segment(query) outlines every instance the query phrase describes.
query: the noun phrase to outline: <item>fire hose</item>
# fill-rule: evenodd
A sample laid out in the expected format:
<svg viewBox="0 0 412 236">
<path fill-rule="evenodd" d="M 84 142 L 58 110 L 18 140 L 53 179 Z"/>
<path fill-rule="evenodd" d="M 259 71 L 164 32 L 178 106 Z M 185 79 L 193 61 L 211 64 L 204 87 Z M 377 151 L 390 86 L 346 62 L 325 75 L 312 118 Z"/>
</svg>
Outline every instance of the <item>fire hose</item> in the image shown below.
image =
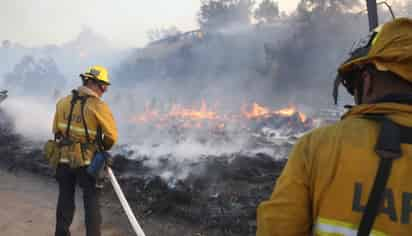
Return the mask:
<svg viewBox="0 0 412 236">
<path fill-rule="evenodd" d="M 124 210 L 133 229 L 137 236 L 145 236 L 145 234 L 139 224 L 124 195 L 115 177 L 111 168 L 107 166 L 107 170 L 109 177 L 110 181 L 119 200 Z"/>
</svg>

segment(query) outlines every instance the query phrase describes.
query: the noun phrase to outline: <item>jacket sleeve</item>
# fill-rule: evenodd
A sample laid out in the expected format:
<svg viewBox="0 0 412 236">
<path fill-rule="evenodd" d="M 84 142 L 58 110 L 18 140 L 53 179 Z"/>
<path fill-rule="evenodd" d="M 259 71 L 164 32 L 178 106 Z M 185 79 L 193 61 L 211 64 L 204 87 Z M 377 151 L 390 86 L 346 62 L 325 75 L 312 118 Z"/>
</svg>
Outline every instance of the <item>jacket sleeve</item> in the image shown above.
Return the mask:
<svg viewBox="0 0 412 236">
<path fill-rule="evenodd" d="M 287 163 L 281 175 L 278 179 L 274 190 L 270 199 L 261 203 L 258 208 L 257 213 L 257 231 L 256 236 L 292 236 L 311 235 L 312 226 L 310 193 L 309 186 L 309 177 L 307 165 L 308 151 L 308 137 L 304 136 L 294 147 L 290 155 Z"/>
<path fill-rule="evenodd" d="M 95 114 L 99 126 L 101 127 L 103 136 L 103 144 L 105 149 L 107 150 L 111 148 L 117 141 L 118 137 L 118 133 L 114 118 L 110 109 L 106 103 L 101 101 L 97 104 L 97 110 Z"/>
</svg>

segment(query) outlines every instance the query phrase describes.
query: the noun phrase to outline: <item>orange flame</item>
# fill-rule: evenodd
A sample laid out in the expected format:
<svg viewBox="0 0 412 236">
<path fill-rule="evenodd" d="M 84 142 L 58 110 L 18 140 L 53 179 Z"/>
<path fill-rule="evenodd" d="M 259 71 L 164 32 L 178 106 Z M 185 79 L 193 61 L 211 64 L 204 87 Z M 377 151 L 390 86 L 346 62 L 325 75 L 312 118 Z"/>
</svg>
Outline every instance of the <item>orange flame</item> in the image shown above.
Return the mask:
<svg viewBox="0 0 412 236">
<path fill-rule="evenodd" d="M 306 121 L 306 115 L 298 111 L 292 104 L 287 107 L 279 110 L 272 110 L 269 108 L 255 102 L 250 106 L 250 110 L 247 109 L 248 106 L 244 105 L 241 108 L 241 112 L 240 116 L 237 114 L 226 114 L 220 115 L 207 106 L 206 102 L 203 99 L 199 108 L 186 108 L 179 104 L 173 104 L 168 112 L 161 113 L 157 110 L 146 105 L 143 113 L 132 118 L 130 121 L 140 123 L 155 122 L 157 127 L 162 127 L 169 120 L 180 120 L 182 127 L 187 128 L 193 128 L 191 127 L 201 128 L 206 120 L 210 122 L 213 121 L 215 126 L 220 129 L 224 129 L 227 122 L 236 122 L 245 119 L 257 119 L 266 118 L 274 115 L 278 115 L 288 117 L 297 114 L 302 122 Z"/>
<path fill-rule="evenodd" d="M 277 115 L 286 116 L 286 117 L 294 115 L 296 113 L 298 114 L 301 121 L 304 122 L 306 121 L 306 115 L 302 113 L 297 111 L 297 110 L 294 105 L 289 105 L 288 107 L 278 110 L 271 111 L 270 109 L 264 106 L 260 105 L 256 103 L 253 103 L 251 111 L 246 111 L 245 106 L 242 107 L 242 111 L 243 115 L 249 119 L 252 119 L 265 118 L 272 115 Z"/>
<path fill-rule="evenodd" d="M 197 120 L 203 120 L 207 119 L 211 120 L 217 118 L 217 113 L 208 110 L 207 107 L 206 103 L 203 99 L 201 103 L 201 107 L 199 110 L 193 109 L 184 108 L 179 105 L 173 105 L 170 112 L 168 114 L 169 117 L 181 118 L 185 118 Z"/>
<path fill-rule="evenodd" d="M 216 127 L 219 129 L 224 129 L 226 127 L 225 123 L 219 123 Z"/>
<path fill-rule="evenodd" d="M 253 103 L 252 108 L 252 109 L 250 112 L 246 111 L 245 106 L 243 106 L 242 111 L 243 115 L 247 117 L 249 119 L 264 117 L 271 114 L 269 113 L 271 113 L 269 109 L 256 103 Z"/>
<path fill-rule="evenodd" d="M 305 122 L 307 118 L 306 115 L 298 111 L 297 110 L 294 105 L 290 105 L 286 108 L 284 108 L 274 112 L 276 113 L 274 114 L 278 114 L 284 116 L 291 116 L 295 114 L 296 113 L 298 114 L 301 121 L 304 122 Z"/>
</svg>

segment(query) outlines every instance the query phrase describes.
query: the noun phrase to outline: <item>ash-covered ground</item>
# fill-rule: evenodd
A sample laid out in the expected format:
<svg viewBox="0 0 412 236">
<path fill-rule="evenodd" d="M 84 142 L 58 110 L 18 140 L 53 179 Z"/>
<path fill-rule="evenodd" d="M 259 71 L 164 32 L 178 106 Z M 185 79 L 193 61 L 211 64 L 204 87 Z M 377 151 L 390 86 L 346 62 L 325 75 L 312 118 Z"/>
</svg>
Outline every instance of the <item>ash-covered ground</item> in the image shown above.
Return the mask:
<svg viewBox="0 0 412 236">
<path fill-rule="evenodd" d="M 261 201 L 269 197 L 277 178 L 286 162 L 286 158 L 296 138 L 312 128 L 308 123 L 301 122 L 297 115 L 288 117 L 276 116 L 257 121 L 255 128 L 243 132 L 249 132 L 250 136 L 243 150 L 232 152 L 222 152 L 215 156 L 212 152 L 199 156 L 180 158 L 178 152 L 164 152 L 150 157 L 151 152 L 139 151 L 144 147 L 137 145 L 120 145 L 113 151 L 115 158 L 113 168 L 126 195 L 138 217 L 143 219 L 143 229 L 148 219 L 161 219 L 172 224 L 184 224 L 210 235 L 254 235 L 256 228 L 256 208 Z M 25 139 L 13 131 L 13 124 L 4 112 L 0 112 L 0 144 L 1 164 L 11 171 L 17 171 L 23 169 L 42 175 L 52 176 L 53 172 L 43 159 L 41 147 L 41 143 L 34 143 Z M 108 182 L 105 188 L 106 196 L 116 199 L 111 187 Z M 223 134 L 214 134 L 214 142 L 228 138 Z M 151 146 L 152 149 L 163 148 L 161 144 Z M 180 135 L 180 141 L 184 140 L 185 135 Z"/>
</svg>

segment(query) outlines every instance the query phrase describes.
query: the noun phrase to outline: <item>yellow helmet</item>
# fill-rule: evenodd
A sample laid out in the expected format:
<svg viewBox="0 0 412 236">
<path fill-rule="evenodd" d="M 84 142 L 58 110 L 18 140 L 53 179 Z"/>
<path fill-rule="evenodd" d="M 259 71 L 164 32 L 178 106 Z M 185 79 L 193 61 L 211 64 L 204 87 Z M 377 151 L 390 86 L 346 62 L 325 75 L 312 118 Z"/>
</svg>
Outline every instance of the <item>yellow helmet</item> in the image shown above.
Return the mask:
<svg viewBox="0 0 412 236">
<path fill-rule="evenodd" d="M 352 73 L 356 72 L 356 68 L 360 68 L 362 65 L 373 64 L 379 71 L 389 71 L 396 74 L 401 78 L 410 82 L 412 82 L 412 19 L 406 18 L 399 18 L 382 25 L 373 30 L 366 38 L 362 39 L 355 45 L 355 49 L 350 54 L 350 58 L 340 65 L 338 72 L 338 76 L 335 82 L 335 87 L 334 91 L 335 103 L 337 98 L 337 87 L 341 82 L 353 96 L 353 83 L 354 77 Z"/>
<path fill-rule="evenodd" d="M 108 85 L 110 85 L 108 71 L 105 67 L 96 65 L 95 66 L 89 67 L 87 71 L 85 73 L 81 74 L 80 75 L 81 78 L 86 80 L 90 79 L 98 81 Z"/>
</svg>

